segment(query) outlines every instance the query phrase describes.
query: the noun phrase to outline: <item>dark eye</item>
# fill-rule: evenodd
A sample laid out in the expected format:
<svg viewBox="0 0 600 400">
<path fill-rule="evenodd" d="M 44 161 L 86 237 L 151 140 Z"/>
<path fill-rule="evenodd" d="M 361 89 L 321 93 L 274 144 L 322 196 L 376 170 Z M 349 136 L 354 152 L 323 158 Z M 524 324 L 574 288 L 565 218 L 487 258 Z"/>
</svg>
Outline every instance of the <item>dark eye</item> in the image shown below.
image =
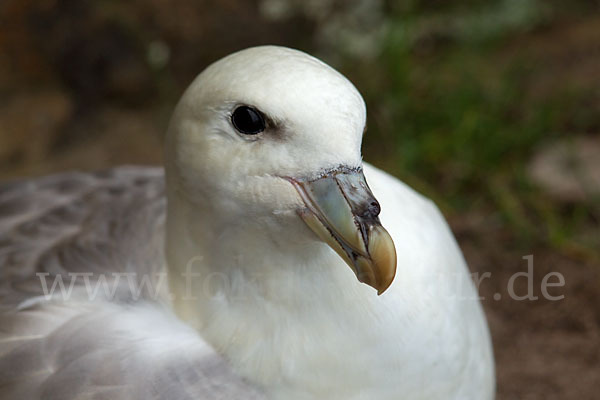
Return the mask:
<svg viewBox="0 0 600 400">
<path fill-rule="evenodd" d="M 265 122 L 263 117 L 260 112 L 253 108 L 246 106 L 240 106 L 234 110 L 231 119 L 234 126 L 240 133 L 251 135 L 257 134 L 265 130 Z"/>
</svg>

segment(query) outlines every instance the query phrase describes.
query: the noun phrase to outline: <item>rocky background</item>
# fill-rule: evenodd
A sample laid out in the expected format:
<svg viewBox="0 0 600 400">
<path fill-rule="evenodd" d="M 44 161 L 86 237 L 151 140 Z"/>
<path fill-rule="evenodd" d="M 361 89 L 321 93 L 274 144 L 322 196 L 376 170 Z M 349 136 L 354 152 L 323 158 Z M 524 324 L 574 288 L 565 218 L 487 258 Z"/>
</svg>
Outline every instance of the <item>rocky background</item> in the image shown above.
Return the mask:
<svg viewBox="0 0 600 400">
<path fill-rule="evenodd" d="M 369 129 L 364 142 L 365 159 L 391 172 L 436 201 L 449 220 L 473 272 L 492 274 L 479 286 L 494 338 L 498 376 L 498 399 L 596 399 L 600 365 L 600 1 L 596 0 L 345 0 L 94 0 L 0 0 L 0 180 L 74 169 L 97 169 L 119 164 L 160 164 L 161 141 L 170 113 L 185 87 L 207 64 L 235 50 L 258 44 L 282 44 L 305 50 L 329 62 L 353 80 L 364 95 L 369 107 Z M 538 300 L 514 300 L 508 293 L 510 275 L 527 270 L 527 255 L 533 255 L 533 289 Z M 559 302 L 541 298 L 541 282 L 548 272 L 560 272 L 565 278 L 565 286 L 550 289 L 552 295 L 565 295 Z M 527 293 L 527 279 L 517 279 L 515 293 Z"/>
</svg>

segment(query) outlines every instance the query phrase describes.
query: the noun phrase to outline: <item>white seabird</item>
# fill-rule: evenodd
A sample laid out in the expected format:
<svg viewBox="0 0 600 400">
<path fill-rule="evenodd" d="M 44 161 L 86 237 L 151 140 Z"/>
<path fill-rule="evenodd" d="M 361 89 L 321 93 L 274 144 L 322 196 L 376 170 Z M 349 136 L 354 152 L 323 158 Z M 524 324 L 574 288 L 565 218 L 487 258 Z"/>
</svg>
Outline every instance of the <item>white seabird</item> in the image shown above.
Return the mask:
<svg viewBox="0 0 600 400">
<path fill-rule="evenodd" d="M 175 110 L 166 139 L 166 187 L 161 169 L 125 167 L 98 173 L 69 173 L 0 185 L 0 399 L 200 399 L 489 400 L 494 398 L 494 368 L 488 328 L 463 257 L 441 214 L 432 203 L 396 179 L 362 161 L 360 147 L 366 117 L 365 104 L 355 87 L 336 71 L 309 55 L 283 47 L 265 46 L 239 51 L 209 66 L 189 87 Z"/>
</svg>

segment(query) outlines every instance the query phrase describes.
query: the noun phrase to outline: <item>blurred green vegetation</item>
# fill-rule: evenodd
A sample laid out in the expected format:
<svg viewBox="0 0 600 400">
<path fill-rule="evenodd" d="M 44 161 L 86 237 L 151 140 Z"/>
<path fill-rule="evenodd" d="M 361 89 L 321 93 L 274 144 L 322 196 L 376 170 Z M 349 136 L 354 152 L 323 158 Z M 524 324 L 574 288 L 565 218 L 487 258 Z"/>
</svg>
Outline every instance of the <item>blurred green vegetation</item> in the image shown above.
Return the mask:
<svg viewBox="0 0 600 400">
<path fill-rule="evenodd" d="M 434 199 L 447 214 L 475 211 L 486 214 L 496 214 L 502 225 L 516 235 L 516 247 L 542 243 L 582 257 L 597 259 L 600 249 L 598 226 L 600 211 L 598 198 L 587 204 L 562 204 L 549 198 L 530 183 L 526 175 L 527 165 L 534 151 L 541 143 L 572 134 L 597 134 L 600 127 L 597 87 L 573 84 L 569 79 L 550 77 L 540 89 L 538 75 L 548 75 L 545 57 L 530 52 L 527 46 L 520 46 L 521 41 L 536 32 L 552 30 L 557 23 L 584 15 L 592 4 L 582 1 L 572 1 L 567 14 L 563 3 L 531 0 L 436 2 L 414 1 L 392 8 L 382 56 L 375 61 L 347 67 L 365 87 L 361 87 L 369 105 L 369 129 L 365 142 L 365 151 L 373 162 L 392 172 Z"/>
</svg>

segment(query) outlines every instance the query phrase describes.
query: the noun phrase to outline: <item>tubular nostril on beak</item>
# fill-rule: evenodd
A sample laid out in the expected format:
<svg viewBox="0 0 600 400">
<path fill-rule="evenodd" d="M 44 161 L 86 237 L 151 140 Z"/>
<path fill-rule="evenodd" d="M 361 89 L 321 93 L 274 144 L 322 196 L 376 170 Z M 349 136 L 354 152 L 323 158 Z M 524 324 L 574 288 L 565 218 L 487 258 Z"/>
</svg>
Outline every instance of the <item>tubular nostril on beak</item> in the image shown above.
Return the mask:
<svg viewBox="0 0 600 400">
<path fill-rule="evenodd" d="M 367 184 L 362 170 L 357 170 L 344 173 L 339 173 L 334 176 L 339 186 L 352 210 L 352 212 L 356 217 L 365 221 L 376 221 L 380 213 L 381 209 L 379 202 L 375 198 Z"/>
<path fill-rule="evenodd" d="M 375 200 L 372 200 L 370 204 L 368 210 L 368 211 L 372 217 L 376 217 L 380 214 L 381 210 L 380 204 Z"/>
<path fill-rule="evenodd" d="M 377 218 L 380 213 L 381 209 L 381 208 L 378 202 L 374 199 L 370 199 L 370 200 L 366 205 L 363 212 L 359 214 L 361 217 L 365 219 L 373 219 Z"/>
</svg>

